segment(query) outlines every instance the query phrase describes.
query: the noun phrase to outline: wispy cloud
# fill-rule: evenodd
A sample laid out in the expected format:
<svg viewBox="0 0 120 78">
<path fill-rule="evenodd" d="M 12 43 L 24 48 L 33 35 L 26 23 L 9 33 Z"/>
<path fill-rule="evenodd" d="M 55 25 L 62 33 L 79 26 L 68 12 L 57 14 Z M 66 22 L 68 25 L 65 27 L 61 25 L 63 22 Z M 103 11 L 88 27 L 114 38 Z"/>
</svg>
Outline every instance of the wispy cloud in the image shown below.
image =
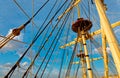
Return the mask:
<svg viewBox="0 0 120 78">
<path fill-rule="evenodd" d="M 114 32 L 116 36 L 119 43 L 120 43 L 120 26 L 119 28 L 117 27 Z"/>
<path fill-rule="evenodd" d="M 59 70 L 56 68 L 51 69 L 53 70 L 49 70 L 47 69 L 45 73 L 46 75 L 43 76 L 46 77 L 48 76 L 50 78 L 57 78 L 59 73 Z"/>
<path fill-rule="evenodd" d="M 101 53 L 102 55 L 102 48 L 100 46 L 99 48 L 95 48 L 93 51 L 93 54 L 97 54 Z M 106 49 L 108 54 L 110 54 L 111 53 L 110 48 L 111 47 L 107 47 Z"/>
<path fill-rule="evenodd" d="M 27 66 L 28 64 L 28 62 L 24 62 L 20 64 L 23 66 Z"/>
<path fill-rule="evenodd" d="M 21 63 L 20 63 L 20 68 L 19 68 L 16 69 L 13 75 L 14 77 L 15 78 L 21 78 L 22 74 L 24 73 L 28 66 L 28 62 L 23 62 Z M 0 65 L 0 78 L 3 78 L 8 72 L 14 64 L 10 63 L 5 63 L 7 64 Z M 21 68 L 21 67 L 25 67 L 23 68 Z"/>
<path fill-rule="evenodd" d="M 26 50 L 25 45 L 25 44 L 11 40 L 10 42 L 9 42 L 1 49 L 0 50 L 1 53 L 14 52 L 12 51 L 16 52 L 17 55 L 21 57 L 21 56 L 24 52 Z M 26 56 L 28 57 L 26 58 L 32 59 L 34 57 L 35 53 L 35 51 L 31 49 L 30 49 Z M 20 35 L 15 37 L 14 39 L 21 41 L 23 41 L 24 35 L 22 32 Z M 9 30 L 7 35 L 11 33 L 13 29 L 11 29 Z M 0 38 L 0 39 L 4 39 L 2 38 Z"/>
<path fill-rule="evenodd" d="M 26 57 L 30 60 L 33 59 L 36 53 L 34 50 L 30 49 L 28 53 L 27 51 Z M 20 58 L 23 54 L 25 52 L 26 48 L 22 47 L 24 48 L 18 49 L 17 54 L 17 56 L 18 54 Z"/>
</svg>

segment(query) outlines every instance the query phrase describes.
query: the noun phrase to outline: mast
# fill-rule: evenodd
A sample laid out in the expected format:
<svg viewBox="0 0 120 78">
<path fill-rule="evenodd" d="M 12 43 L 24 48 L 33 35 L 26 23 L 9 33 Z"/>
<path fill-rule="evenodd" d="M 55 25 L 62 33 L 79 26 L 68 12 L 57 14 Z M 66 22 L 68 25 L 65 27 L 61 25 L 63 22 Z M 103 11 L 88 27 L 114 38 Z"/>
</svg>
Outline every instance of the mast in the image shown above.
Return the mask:
<svg viewBox="0 0 120 78">
<path fill-rule="evenodd" d="M 90 64 L 90 61 L 87 48 L 85 36 L 85 32 L 83 31 L 80 33 L 82 34 L 82 38 L 84 49 L 86 61 L 88 73 L 89 78 L 93 78 L 92 71 Z"/>
<path fill-rule="evenodd" d="M 88 29 L 89 31 L 92 26 L 92 24 L 90 20 L 86 20 L 82 18 L 78 18 L 76 22 L 72 24 L 72 30 L 77 33 L 78 33 L 79 37 L 82 38 L 82 45 L 83 43 L 85 57 L 87 66 L 88 76 L 89 78 L 93 78 L 92 69 L 91 68 L 89 56 L 86 42 L 86 37 L 88 34 Z"/>
<path fill-rule="evenodd" d="M 83 53 L 82 48 L 81 46 L 80 48 L 80 53 L 76 55 L 78 56 L 76 57 L 79 57 L 81 61 L 82 71 L 82 78 L 87 78 L 86 68 L 85 63 L 85 53 Z M 78 36 L 81 37 L 81 34 L 79 26 L 78 29 Z M 80 19 L 80 12 L 79 8 L 77 8 L 78 10 L 78 16 Z M 78 7 L 78 6 L 77 5 L 77 7 Z M 79 62 L 79 64 L 80 64 L 80 63 Z"/>
<path fill-rule="evenodd" d="M 103 28 L 102 31 L 102 48 L 103 52 L 104 64 L 104 74 L 105 78 L 108 78 L 109 69 L 108 66 L 108 57 L 106 49 L 106 38 Z"/>
<path fill-rule="evenodd" d="M 107 39 L 108 43 L 109 44 L 113 59 L 115 63 L 116 68 L 119 76 L 120 78 L 120 51 L 118 43 L 116 38 L 113 32 L 112 28 L 106 15 L 105 12 L 102 2 L 99 0 L 95 0 L 96 8 L 97 6 L 98 13 L 100 17 L 100 19 L 102 26 L 101 24 L 101 29 L 102 27 L 105 33 L 105 35 Z"/>
</svg>

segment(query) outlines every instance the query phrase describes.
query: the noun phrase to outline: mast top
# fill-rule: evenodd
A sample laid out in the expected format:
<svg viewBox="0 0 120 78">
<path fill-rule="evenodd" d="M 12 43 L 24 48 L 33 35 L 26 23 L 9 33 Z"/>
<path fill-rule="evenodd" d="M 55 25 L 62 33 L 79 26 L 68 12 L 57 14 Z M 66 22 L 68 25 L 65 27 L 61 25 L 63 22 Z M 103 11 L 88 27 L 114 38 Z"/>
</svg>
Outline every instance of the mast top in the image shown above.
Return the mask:
<svg viewBox="0 0 120 78">
<path fill-rule="evenodd" d="M 79 28 L 81 32 L 83 30 L 86 31 L 90 30 L 92 26 L 92 22 L 89 20 L 87 20 L 83 18 L 78 18 L 77 21 L 72 24 L 72 30 L 77 33 L 78 33 L 78 28 Z"/>
</svg>

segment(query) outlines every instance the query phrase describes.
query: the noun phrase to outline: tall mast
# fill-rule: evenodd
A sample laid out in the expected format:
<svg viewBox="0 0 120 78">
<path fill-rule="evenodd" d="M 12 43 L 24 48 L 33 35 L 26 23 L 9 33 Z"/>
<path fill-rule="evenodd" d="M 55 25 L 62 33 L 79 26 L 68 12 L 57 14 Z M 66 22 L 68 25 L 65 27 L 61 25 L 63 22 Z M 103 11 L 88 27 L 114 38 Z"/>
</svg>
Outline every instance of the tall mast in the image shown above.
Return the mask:
<svg viewBox="0 0 120 78">
<path fill-rule="evenodd" d="M 108 78 L 109 69 L 108 66 L 108 57 L 106 49 L 106 38 L 103 28 L 102 30 L 102 34 L 101 32 L 102 36 L 102 48 L 103 52 L 104 64 L 104 74 L 105 78 Z"/>
<path fill-rule="evenodd" d="M 82 36 L 82 37 L 84 49 L 86 61 L 88 73 L 89 78 L 93 78 L 92 69 L 91 68 L 90 61 L 87 48 L 85 36 L 85 32 L 83 31 L 81 32 Z"/>
<path fill-rule="evenodd" d="M 96 8 L 97 6 L 98 13 L 100 17 L 101 25 L 102 23 L 101 28 L 103 28 L 105 35 L 107 39 L 108 43 L 109 44 L 113 59 L 115 63 L 116 68 L 119 76 L 120 78 L 120 51 L 118 43 L 114 34 L 111 26 L 107 17 L 102 3 L 101 0 L 95 0 Z"/>
<path fill-rule="evenodd" d="M 80 47 L 80 53 L 79 54 L 77 54 L 77 57 L 79 57 L 81 61 L 81 66 L 82 66 L 82 78 L 87 78 L 87 73 L 86 73 L 86 66 L 85 66 L 85 53 L 83 53 L 83 51 L 82 51 L 82 47 Z M 80 36 L 78 38 L 81 37 L 81 32 L 80 32 L 80 28 L 78 27 L 78 36 Z M 80 10 L 78 10 L 78 17 L 80 17 Z M 79 8 L 76 8 L 79 9 Z M 78 6 L 77 6 L 78 7 Z"/>
<path fill-rule="evenodd" d="M 93 78 L 93 75 L 90 63 L 90 59 L 89 58 L 87 46 L 86 41 L 86 37 L 88 34 L 88 30 L 91 30 L 89 29 L 93 26 L 92 25 L 91 21 L 83 19 L 84 18 L 78 18 L 76 22 L 72 24 L 72 30 L 77 33 L 78 33 L 80 38 L 82 38 L 82 45 L 83 43 L 85 57 L 87 66 L 88 76 L 89 78 Z"/>
</svg>

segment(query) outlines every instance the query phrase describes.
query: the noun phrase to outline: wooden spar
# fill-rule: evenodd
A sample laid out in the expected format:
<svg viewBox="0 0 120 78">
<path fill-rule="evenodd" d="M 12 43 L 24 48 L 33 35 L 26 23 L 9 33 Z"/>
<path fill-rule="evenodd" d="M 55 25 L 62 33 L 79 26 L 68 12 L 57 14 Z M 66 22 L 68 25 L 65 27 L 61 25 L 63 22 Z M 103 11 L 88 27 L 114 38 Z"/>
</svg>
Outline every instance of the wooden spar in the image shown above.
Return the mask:
<svg viewBox="0 0 120 78">
<path fill-rule="evenodd" d="M 67 46 L 71 46 L 71 45 L 75 44 L 76 40 L 76 39 L 75 37 L 74 41 L 72 41 L 60 47 L 61 49 L 67 47 Z M 90 36 L 92 37 L 96 35 L 101 34 L 101 29 L 97 30 L 96 31 L 91 33 Z M 112 24 L 111 23 L 112 28 L 114 28 L 118 26 L 120 26 L 120 21 L 119 21 L 117 22 L 116 22 Z M 79 38 L 78 42 L 81 42 L 81 38 Z"/>
<path fill-rule="evenodd" d="M 17 42 L 19 42 L 24 44 L 28 44 L 27 43 L 19 40 L 14 39 L 10 39 Z M 1 38 L 7 38 L 7 37 L 0 35 Z"/>
<path fill-rule="evenodd" d="M 108 78 L 109 69 L 108 66 L 108 57 L 106 49 L 106 38 L 103 28 L 101 33 L 102 35 L 102 48 L 103 52 L 104 64 L 104 74 L 105 78 Z"/>
<path fill-rule="evenodd" d="M 76 6 L 78 13 L 78 18 L 80 18 L 80 9 L 79 5 Z"/>
<path fill-rule="evenodd" d="M 105 33 L 106 38 L 110 47 L 110 48 L 114 62 L 115 62 L 115 65 L 119 76 L 120 78 L 120 49 L 118 43 L 114 34 L 112 28 L 106 15 L 105 12 L 103 5 L 101 2 L 101 0 L 95 0 L 96 8 L 97 6 L 98 13 L 100 17 L 100 19 L 102 26 L 101 24 L 101 29 L 102 27 Z"/>
<path fill-rule="evenodd" d="M 86 73 L 85 59 L 84 59 L 85 58 L 85 54 L 81 55 L 80 56 L 78 55 L 78 57 L 80 58 L 81 61 L 81 66 L 82 66 L 82 78 L 87 78 L 87 73 Z M 80 32 L 80 29 L 78 28 L 78 35 L 80 38 L 81 32 Z M 80 48 L 81 49 L 80 52 L 82 54 L 82 48 Z M 78 13 L 78 16 L 79 16 L 79 13 Z M 78 11 L 79 12 L 79 11 Z M 80 64 L 80 63 L 79 64 Z"/>
<path fill-rule="evenodd" d="M 58 21 L 60 19 L 73 8 L 77 5 L 78 5 L 79 2 L 81 2 L 81 0 L 76 0 L 76 2 L 70 7 L 61 15 L 58 17 Z"/>
</svg>

